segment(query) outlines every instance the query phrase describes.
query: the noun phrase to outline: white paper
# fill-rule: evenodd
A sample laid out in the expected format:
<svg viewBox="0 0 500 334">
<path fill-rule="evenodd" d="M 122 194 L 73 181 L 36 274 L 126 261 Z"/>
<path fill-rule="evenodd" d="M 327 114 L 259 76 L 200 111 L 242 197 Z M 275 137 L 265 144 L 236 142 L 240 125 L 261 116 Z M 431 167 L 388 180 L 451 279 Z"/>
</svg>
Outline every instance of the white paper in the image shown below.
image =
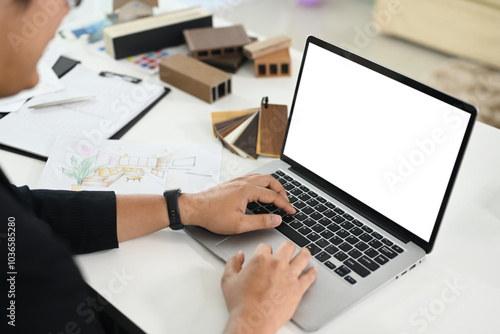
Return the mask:
<svg viewBox="0 0 500 334">
<path fill-rule="evenodd" d="M 61 81 L 66 88 L 67 92 L 75 92 L 89 96 L 96 96 L 96 98 L 86 101 L 38 109 L 29 109 L 28 107 L 31 103 L 26 104 L 16 113 L 11 113 L 0 120 L 0 143 L 43 156 L 47 158 L 58 135 L 69 135 L 84 138 L 95 144 L 112 136 L 117 132 L 165 92 L 162 86 L 144 83 L 134 84 L 117 77 L 102 77 L 96 72 L 77 64 L 75 68 L 62 77 Z"/>
<path fill-rule="evenodd" d="M 25 100 L 21 100 L 16 102 L 3 105 L 0 105 L 0 112 L 17 112 L 23 105 L 26 101 Z"/>
<path fill-rule="evenodd" d="M 71 190 L 92 190 L 113 191 L 120 194 L 147 193 L 160 194 L 166 189 L 179 188 L 188 193 L 203 191 L 218 184 L 220 179 L 222 148 L 221 144 L 183 144 L 161 143 L 137 143 L 118 140 L 106 140 L 98 146 L 87 146 L 85 142 L 75 137 L 62 136 L 58 138 L 50 155 L 39 183 L 39 188 L 48 189 Z M 68 175 L 78 175 L 80 164 L 87 159 L 87 172 L 80 175 L 80 182 L 74 177 Z"/>
</svg>

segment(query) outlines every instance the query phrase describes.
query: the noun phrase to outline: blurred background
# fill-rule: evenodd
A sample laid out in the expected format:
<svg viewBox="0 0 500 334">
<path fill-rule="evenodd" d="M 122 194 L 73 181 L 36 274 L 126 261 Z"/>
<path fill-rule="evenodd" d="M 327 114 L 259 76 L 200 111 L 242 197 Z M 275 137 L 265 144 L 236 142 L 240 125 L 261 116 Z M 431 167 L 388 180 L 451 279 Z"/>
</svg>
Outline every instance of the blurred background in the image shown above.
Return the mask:
<svg viewBox="0 0 500 334">
<path fill-rule="evenodd" d="M 198 5 L 204 6 L 218 18 L 232 24 L 242 24 L 250 35 L 265 37 L 284 34 L 292 38 L 292 48 L 302 51 L 307 35 L 316 36 L 476 105 L 480 110 L 479 120 L 500 128 L 500 0 L 271 0 L 158 0 L 157 13 Z M 71 13 L 66 19 L 66 23 L 97 13 L 112 12 L 112 0 L 83 1 L 81 7 Z"/>
</svg>

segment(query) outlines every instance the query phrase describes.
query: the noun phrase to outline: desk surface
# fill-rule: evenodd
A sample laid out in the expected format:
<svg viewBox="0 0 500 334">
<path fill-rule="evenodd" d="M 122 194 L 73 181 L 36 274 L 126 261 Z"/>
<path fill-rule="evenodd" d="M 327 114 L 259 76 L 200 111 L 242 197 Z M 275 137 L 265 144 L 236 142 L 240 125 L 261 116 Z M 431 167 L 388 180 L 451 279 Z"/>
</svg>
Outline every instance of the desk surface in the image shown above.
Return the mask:
<svg viewBox="0 0 500 334">
<path fill-rule="evenodd" d="M 390 333 L 464 333 L 479 332 L 490 333 L 498 330 L 497 319 L 500 309 L 495 302 L 500 299 L 499 267 L 497 258 L 500 254 L 500 179 L 497 175 L 500 168 L 500 153 L 490 148 L 500 146 L 500 131 L 479 122 L 475 128 L 434 250 L 418 268 L 380 290 L 321 329 L 318 333 L 357 333 L 361 332 Z M 74 257 L 87 282 L 147 333 L 220 333 L 228 317 L 220 287 L 220 280 L 224 267 L 223 263 L 182 231 L 163 230 L 151 235 L 122 243 L 119 249 Z M 243 109 L 257 106 L 262 97 L 268 95 L 272 102 L 290 105 L 301 55 L 298 51 L 292 51 L 293 76 L 289 78 L 255 79 L 251 64 L 247 63 L 233 78 L 234 93 L 211 105 L 175 89 L 124 136 L 123 140 L 146 142 L 192 142 L 209 143 L 218 142 L 211 133 L 210 116 L 211 111 Z M 27 184 L 35 188 L 44 166 L 42 162 L 0 150 L 0 164 L 15 185 Z M 70 45 L 65 54 L 82 60 L 84 64 L 97 70 L 121 71 L 136 76 L 141 74 L 89 53 L 79 42 Z M 263 157 L 255 161 L 240 158 L 224 150 L 221 177 L 221 182 L 243 174 L 271 160 Z M 279 333 L 301 333 L 300 328 L 289 322 Z"/>
</svg>

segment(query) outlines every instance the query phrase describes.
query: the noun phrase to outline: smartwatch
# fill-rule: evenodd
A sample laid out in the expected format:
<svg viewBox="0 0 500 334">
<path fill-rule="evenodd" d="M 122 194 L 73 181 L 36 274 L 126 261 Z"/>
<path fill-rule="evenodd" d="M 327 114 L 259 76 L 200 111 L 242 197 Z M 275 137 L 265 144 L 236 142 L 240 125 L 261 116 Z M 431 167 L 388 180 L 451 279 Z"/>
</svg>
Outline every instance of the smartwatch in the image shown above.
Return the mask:
<svg viewBox="0 0 500 334">
<path fill-rule="evenodd" d="M 173 190 L 168 190 L 164 191 L 163 196 L 165 197 L 167 205 L 167 209 L 170 223 L 170 228 L 173 230 L 179 230 L 185 228 L 181 221 L 180 215 L 179 213 L 178 198 L 181 194 L 181 189 L 175 189 Z"/>
</svg>

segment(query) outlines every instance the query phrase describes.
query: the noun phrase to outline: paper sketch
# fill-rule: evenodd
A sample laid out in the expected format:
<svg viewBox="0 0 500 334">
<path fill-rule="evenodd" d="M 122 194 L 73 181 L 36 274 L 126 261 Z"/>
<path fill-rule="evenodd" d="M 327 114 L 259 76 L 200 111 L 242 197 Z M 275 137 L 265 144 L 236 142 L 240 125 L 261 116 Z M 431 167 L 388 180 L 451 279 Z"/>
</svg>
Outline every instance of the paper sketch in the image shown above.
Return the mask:
<svg viewBox="0 0 500 334">
<path fill-rule="evenodd" d="M 119 194 L 134 193 L 151 193 L 160 194 L 166 189 L 179 187 L 185 192 L 198 192 L 209 188 L 219 183 L 222 151 L 221 144 L 161 144 L 135 143 L 118 140 L 107 140 L 96 146 L 90 145 L 88 141 L 72 137 L 59 137 L 49 158 L 40 180 L 39 188 L 71 190 L 103 190 L 114 191 Z"/>
</svg>

